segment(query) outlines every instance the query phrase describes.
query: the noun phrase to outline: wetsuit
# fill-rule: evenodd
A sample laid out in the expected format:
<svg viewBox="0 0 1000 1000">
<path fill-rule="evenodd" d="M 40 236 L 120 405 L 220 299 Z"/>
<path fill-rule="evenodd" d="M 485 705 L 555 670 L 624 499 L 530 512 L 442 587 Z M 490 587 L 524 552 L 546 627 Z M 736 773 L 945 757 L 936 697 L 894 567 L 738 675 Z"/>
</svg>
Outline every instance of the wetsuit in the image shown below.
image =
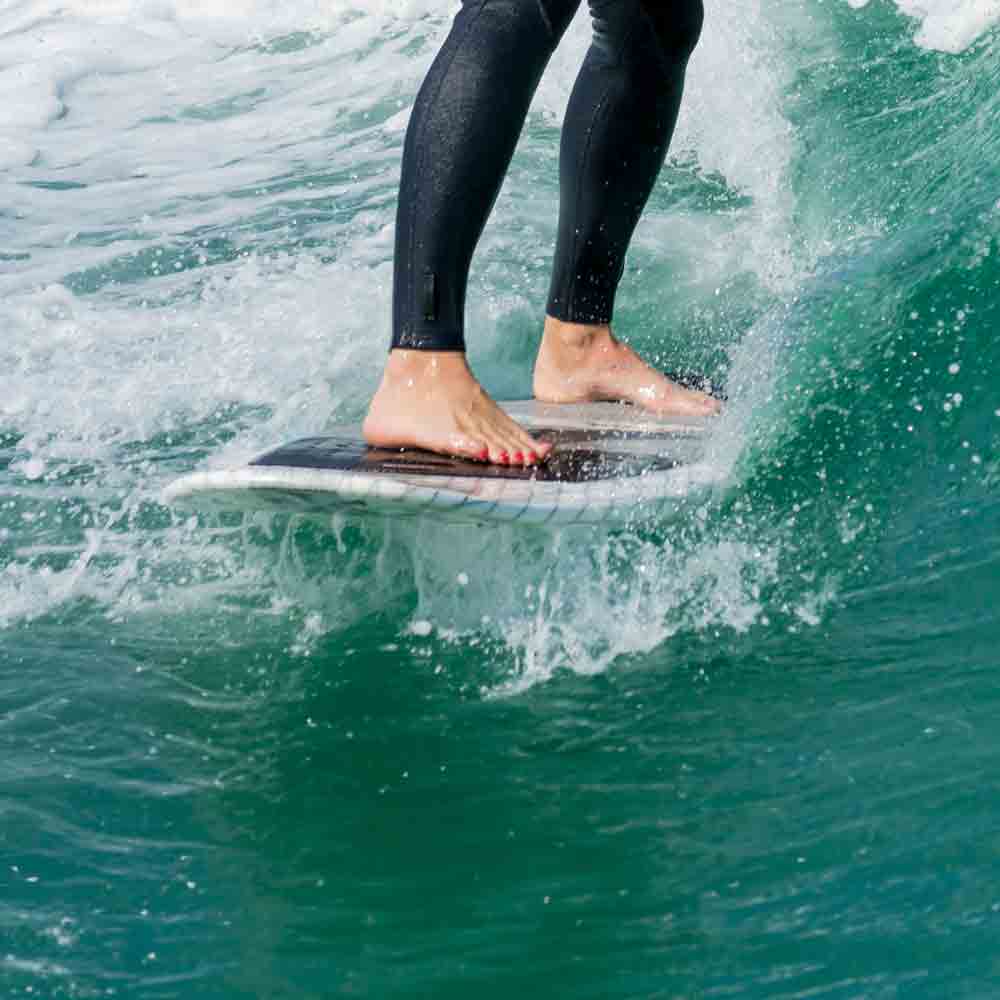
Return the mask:
<svg viewBox="0 0 1000 1000">
<path fill-rule="evenodd" d="M 392 347 L 464 351 L 463 318 L 468 272 L 474 249 L 496 198 L 541 74 L 581 0 L 466 0 L 416 99 L 405 141 L 396 234 Z M 572 92 L 563 127 L 560 155 L 560 207 L 557 244 L 547 312 L 559 320 L 595 324 L 609 323 L 629 241 L 665 157 L 679 109 L 686 65 L 700 34 L 703 17 L 702 0 L 589 0 L 594 36 Z"/>
</svg>

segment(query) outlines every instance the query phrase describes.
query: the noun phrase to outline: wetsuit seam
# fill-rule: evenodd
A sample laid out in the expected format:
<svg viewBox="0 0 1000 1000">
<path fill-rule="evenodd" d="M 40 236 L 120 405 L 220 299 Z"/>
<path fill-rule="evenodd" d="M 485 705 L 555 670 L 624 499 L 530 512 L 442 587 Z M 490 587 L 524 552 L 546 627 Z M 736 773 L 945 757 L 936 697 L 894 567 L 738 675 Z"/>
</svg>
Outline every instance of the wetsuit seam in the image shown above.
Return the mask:
<svg viewBox="0 0 1000 1000">
<path fill-rule="evenodd" d="M 605 109 L 613 85 L 609 83 L 605 88 L 595 108 L 587 134 L 587 140 L 578 165 L 580 176 L 584 176 L 586 167 L 599 120 Z M 574 272 L 571 277 L 567 295 L 566 312 L 570 322 L 581 322 L 577 318 L 577 310 L 575 302 L 579 265 L 577 260 L 580 236 L 579 226 L 573 234 L 572 250 L 570 259 L 574 262 Z M 578 191 L 574 211 L 574 219 L 580 220 L 585 186 L 581 184 Z"/>
<path fill-rule="evenodd" d="M 413 262 L 414 262 L 418 212 L 423 208 L 422 200 L 418 194 L 413 199 L 414 203 L 410 215 L 410 226 L 408 256 L 407 304 L 408 323 L 412 323 L 414 300 L 416 287 Z M 426 107 L 433 107 L 436 103 L 447 76 L 461 48 L 461 44 L 456 44 L 447 65 L 442 68 L 432 100 L 426 102 Z M 460 38 L 455 41 L 460 43 L 470 32 L 489 0 L 481 0 L 465 27 Z M 416 177 L 422 177 L 424 164 L 426 157 L 426 143 L 419 149 L 416 167 Z M 400 331 L 394 331 L 394 341 L 399 335 Z M 462 340 L 464 345 L 464 330 Z"/>
</svg>

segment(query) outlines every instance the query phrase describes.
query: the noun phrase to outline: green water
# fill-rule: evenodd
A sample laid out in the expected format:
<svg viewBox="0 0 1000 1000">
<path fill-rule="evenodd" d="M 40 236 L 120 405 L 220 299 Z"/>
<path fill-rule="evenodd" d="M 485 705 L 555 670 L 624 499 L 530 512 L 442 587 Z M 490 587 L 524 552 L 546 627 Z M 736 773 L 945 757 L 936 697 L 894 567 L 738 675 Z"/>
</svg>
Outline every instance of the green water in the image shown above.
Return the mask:
<svg viewBox="0 0 1000 1000">
<path fill-rule="evenodd" d="M 0 217 L 4 385 L 0 427 L 0 984 L 4 996 L 185 998 L 334 997 L 990 998 L 1000 994 L 1000 693 L 994 676 L 1000 663 L 1000 42 L 993 32 L 956 56 L 915 47 L 912 24 L 891 6 L 712 10 L 676 148 L 633 251 L 619 326 L 643 350 L 727 380 L 731 402 L 716 447 L 720 486 L 690 497 L 673 517 L 606 532 L 175 514 L 157 499 L 172 476 L 361 415 L 384 350 L 393 190 L 404 113 L 445 22 L 337 14 L 333 27 L 247 46 L 213 35 L 66 88 L 67 113 L 34 137 L 38 158 L 4 175 L 15 208 Z M 554 65 L 477 260 L 472 289 L 473 360 L 490 389 L 508 398 L 525 394 L 554 221 L 554 108 L 572 80 L 572 58 Z M 53 14 L 48 31 L 84 29 Z"/>
</svg>

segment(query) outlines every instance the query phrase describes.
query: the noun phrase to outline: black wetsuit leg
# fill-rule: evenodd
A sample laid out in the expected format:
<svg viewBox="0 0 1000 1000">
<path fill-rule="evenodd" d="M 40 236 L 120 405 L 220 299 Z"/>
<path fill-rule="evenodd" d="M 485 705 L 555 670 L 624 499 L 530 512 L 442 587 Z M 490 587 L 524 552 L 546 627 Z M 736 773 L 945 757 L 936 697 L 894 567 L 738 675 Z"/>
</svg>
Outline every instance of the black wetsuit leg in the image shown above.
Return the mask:
<svg viewBox="0 0 1000 1000">
<path fill-rule="evenodd" d="M 405 141 L 396 234 L 392 348 L 464 351 L 464 308 L 468 271 L 474 249 L 497 196 L 540 77 L 580 0 L 466 0 L 418 95 Z M 570 101 L 562 142 L 560 225 L 549 310 L 557 318 L 607 323 L 630 237 L 661 166 L 677 115 L 685 65 L 701 26 L 701 0 L 590 0 L 596 34 Z"/>
<path fill-rule="evenodd" d="M 702 0 L 590 0 L 595 35 L 573 89 L 563 128 L 560 155 L 560 210 L 557 242 L 547 310 L 552 317 L 575 323 L 608 324 L 612 318 L 615 296 L 633 232 L 664 162 L 679 111 L 687 63 L 699 37 L 703 20 Z"/>
<path fill-rule="evenodd" d="M 538 0 L 464 0 L 463 5 L 417 96 L 405 139 L 396 231 L 392 347 L 437 350 L 464 350 L 463 318 L 468 270 L 474 249 L 497 196 L 541 74 L 580 0 L 547 0 L 544 8 Z"/>
</svg>

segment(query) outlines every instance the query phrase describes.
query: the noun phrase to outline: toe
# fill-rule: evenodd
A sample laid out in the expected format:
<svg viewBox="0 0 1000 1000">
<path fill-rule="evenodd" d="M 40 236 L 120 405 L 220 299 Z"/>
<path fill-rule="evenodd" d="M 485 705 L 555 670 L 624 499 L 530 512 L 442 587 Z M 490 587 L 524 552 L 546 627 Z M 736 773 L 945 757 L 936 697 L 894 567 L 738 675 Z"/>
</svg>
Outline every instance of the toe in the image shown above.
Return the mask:
<svg viewBox="0 0 1000 1000">
<path fill-rule="evenodd" d="M 505 465 L 509 464 L 509 452 L 501 438 L 492 436 L 488 440 L 489 462 L 498 465 Z"/>
<path fill-rule="evenodd" d="M 551 451 L 552 447 L 550 443 L 539 441 L 533 441 L 532 445 L 525 451 L 525 464 L 531 466 L 539 464 L 545 461 Z"/>
<path fill-rule="evenodd" d="M 518 435 L 518 448 L 525 453 L 538 450 L 539 444 L 535 439 L 525 432 L 521 431 Z"/>
<path fill-rule="evenodd" d="M 536 465 L 543 459 L 547 451 L 543 443 L 532 438 L 529 438 L 529 442 L 524 451 L 526 465 Z"/>
<path fill-rule="evenodd" d="M 516 450 L 521 452 L 525 455 L 532 451 L 538 452 L 540 443 L 534 439 L 531 435 L 518 426 L 516 429 Z"/>
<path fill-rule="evenodd" d="M 524 455 L 529 449 L 522 440 L 520 435 L 516 432 L 505 435 L 504 446 L 509 456 L 511 465 L 522 465 L 524 461 Z"/>
<path fill-rule="evenodd" d="M 540 440 L 535 440 L 533 446 L 533 450 L 538 456 L 540 460 L 543 460 L 549 456 L 553 448 L 552 442 Z"/>
</svg>

